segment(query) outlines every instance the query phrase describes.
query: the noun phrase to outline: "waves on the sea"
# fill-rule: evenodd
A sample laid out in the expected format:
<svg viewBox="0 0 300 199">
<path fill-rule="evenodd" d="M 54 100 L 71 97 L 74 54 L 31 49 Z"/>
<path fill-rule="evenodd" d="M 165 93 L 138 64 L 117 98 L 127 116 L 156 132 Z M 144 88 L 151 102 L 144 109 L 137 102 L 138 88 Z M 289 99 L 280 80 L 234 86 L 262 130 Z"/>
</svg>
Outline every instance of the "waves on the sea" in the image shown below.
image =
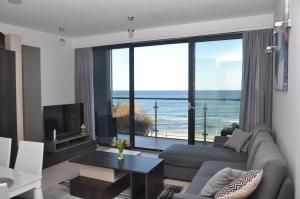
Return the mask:
<svg viewBox="0 0 300 199">
<path fill-rule="evenodd" d="M 154 122 L 155 116 L 155 111 L 154 106 L 156 101 L 158 107 L 157 110 L 157 124 L 160 135 L 170 134 L 187 135 L 188 129 L 188 91 L 135 91 L 135 104 L 141 107 L 142 112 L 138 114 L 148 115 Z M 219 135 L 222 129 L 231 125 L 231 124 L 239 121 L 240 103 L 240 91 L 223 91 L 196 91 L 195 96 L 195 124 L 196 134 L 202 134 L 204 130 L 204 109 L 206 106 L 206 130 L 209 135 Z M 129 99 L 116 99 L 119 97 L 128 97 L 129 95 L 128 91 L 113 91 L 113 104 L 115 105 L 119 103 L 128 103 Z M 173 98 L 168 100 L 160 98 Z M 153 98 L 151 99 L 144 99 L 146 98 Z"/>
</svg>

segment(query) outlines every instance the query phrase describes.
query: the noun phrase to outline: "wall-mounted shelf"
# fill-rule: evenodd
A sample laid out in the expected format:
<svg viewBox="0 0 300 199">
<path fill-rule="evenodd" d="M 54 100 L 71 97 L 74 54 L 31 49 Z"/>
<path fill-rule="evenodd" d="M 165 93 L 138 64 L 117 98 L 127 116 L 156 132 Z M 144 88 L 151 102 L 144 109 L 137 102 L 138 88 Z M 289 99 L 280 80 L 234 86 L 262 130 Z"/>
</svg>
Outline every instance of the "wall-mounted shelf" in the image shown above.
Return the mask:
<svg viewBox="0 0 300 199">
<path fill-rule="evenodd" d="M 90 134 L 84 133 L 85 134 L 81 134 L 58 140 L 49 140 L 45 141 L 45 151 L 48 152 L 54 153 L 57 152 L 72 148 L 92 141 L 90 139 Z"/>
</svg>

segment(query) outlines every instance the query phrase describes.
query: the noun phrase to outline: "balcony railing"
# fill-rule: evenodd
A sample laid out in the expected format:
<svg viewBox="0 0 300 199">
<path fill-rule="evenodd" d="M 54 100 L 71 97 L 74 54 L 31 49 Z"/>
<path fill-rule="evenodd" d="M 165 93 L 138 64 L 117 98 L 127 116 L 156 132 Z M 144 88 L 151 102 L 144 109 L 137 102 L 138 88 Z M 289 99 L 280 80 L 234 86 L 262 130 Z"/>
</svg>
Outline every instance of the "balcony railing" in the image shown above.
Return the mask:
<svg viewBox="0 0 300 199">
<path fill-rule="evenodd" d="M 135 120 L 136 124 L 135 134 L 145 136 L 181 139 L 188 139 L 188 109 L 189 107 L 188 98 L 167 98 L 145 97 L 135 97 Z M 195 98 L 195 135 L 196 141 L 212 141 L 213 137 L 220 134 L 220 132 L 224 127 L 228 127 L 233 123 L 238 123 L 239 119 L 240 103 L 240 98 Z M 113 105 L 128 104 L 127 110 L 129 114 L 129 97 L 113 97 Z M 127 133 L 129 132 L 129 116 L 127 120 L 123 120 L 123 122 L 128 122 L 128 125 L 118 125 L 118 131 Z"/>
</svg>

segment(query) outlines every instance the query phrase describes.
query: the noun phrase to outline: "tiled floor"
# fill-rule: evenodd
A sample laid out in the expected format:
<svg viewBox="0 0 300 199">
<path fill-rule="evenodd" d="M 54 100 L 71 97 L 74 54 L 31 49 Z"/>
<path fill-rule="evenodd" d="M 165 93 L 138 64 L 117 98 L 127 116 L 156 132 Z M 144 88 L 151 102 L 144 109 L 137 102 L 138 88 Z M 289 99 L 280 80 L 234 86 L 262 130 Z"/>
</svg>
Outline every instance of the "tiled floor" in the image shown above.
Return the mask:
<svg viewBox="0 0 300 199">
<path fill-rule="evenodd" d="M 80 165 L 66 161 L 59 164 L 50 167 L 43 170 L 43 177 L 42 184 L 43 190 L 45 190 L 54 186 L 67 179 L 73 178 L 79 175 L 79 166 Z M 177 180 L 165 179 L 165 183 L 183 186 L 185 190 L 185 188 L 190 184 L 188 182 L 178 181 Z M 142 151 L 142 155 L 145 156 L 157 157 L 157 153 L 153 152 L 148 152 Z M 100 151 L 107 149 L 107 147 L 98 147 L 97 151 L 98 150 L 102 150 Z"/>
</svg>

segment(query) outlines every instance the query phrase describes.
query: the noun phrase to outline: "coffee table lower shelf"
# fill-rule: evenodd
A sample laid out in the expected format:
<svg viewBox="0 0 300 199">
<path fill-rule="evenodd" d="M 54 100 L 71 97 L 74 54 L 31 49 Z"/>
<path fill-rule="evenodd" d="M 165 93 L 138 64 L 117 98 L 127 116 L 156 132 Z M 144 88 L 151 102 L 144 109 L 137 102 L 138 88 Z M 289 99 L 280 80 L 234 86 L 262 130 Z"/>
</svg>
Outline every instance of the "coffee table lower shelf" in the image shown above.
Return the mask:
<svg viewBox="0 0 300 199">
<path fill-rule="evenodd" d="M 87 199 L 111 199 L 119 195 L 119 194 L 130 186 L 130 174 L 128 173 L 119 179 L 115 182 L 109 182 L 82 176 L 79 176 L 75 178 L 70 181 L 70 194 L 76 197 Z"/>
<path fill-rule="evenodd" d="M 109 182 L 97 179 L 81 176 L 76 177 L 70 181 L 70 194 L 74 196 L 86 199 L 111 199 L 119 195 L 123 191 L 131 185 L 131 195 L 133 199 L 156 199 L 159 195 L 163 189 L 163 164 L 160 164 L 150 172 L 146 174 L 141 173 L 137 173 L 131 172 L 124 175 L 115 182 Z"/>
</svg>

